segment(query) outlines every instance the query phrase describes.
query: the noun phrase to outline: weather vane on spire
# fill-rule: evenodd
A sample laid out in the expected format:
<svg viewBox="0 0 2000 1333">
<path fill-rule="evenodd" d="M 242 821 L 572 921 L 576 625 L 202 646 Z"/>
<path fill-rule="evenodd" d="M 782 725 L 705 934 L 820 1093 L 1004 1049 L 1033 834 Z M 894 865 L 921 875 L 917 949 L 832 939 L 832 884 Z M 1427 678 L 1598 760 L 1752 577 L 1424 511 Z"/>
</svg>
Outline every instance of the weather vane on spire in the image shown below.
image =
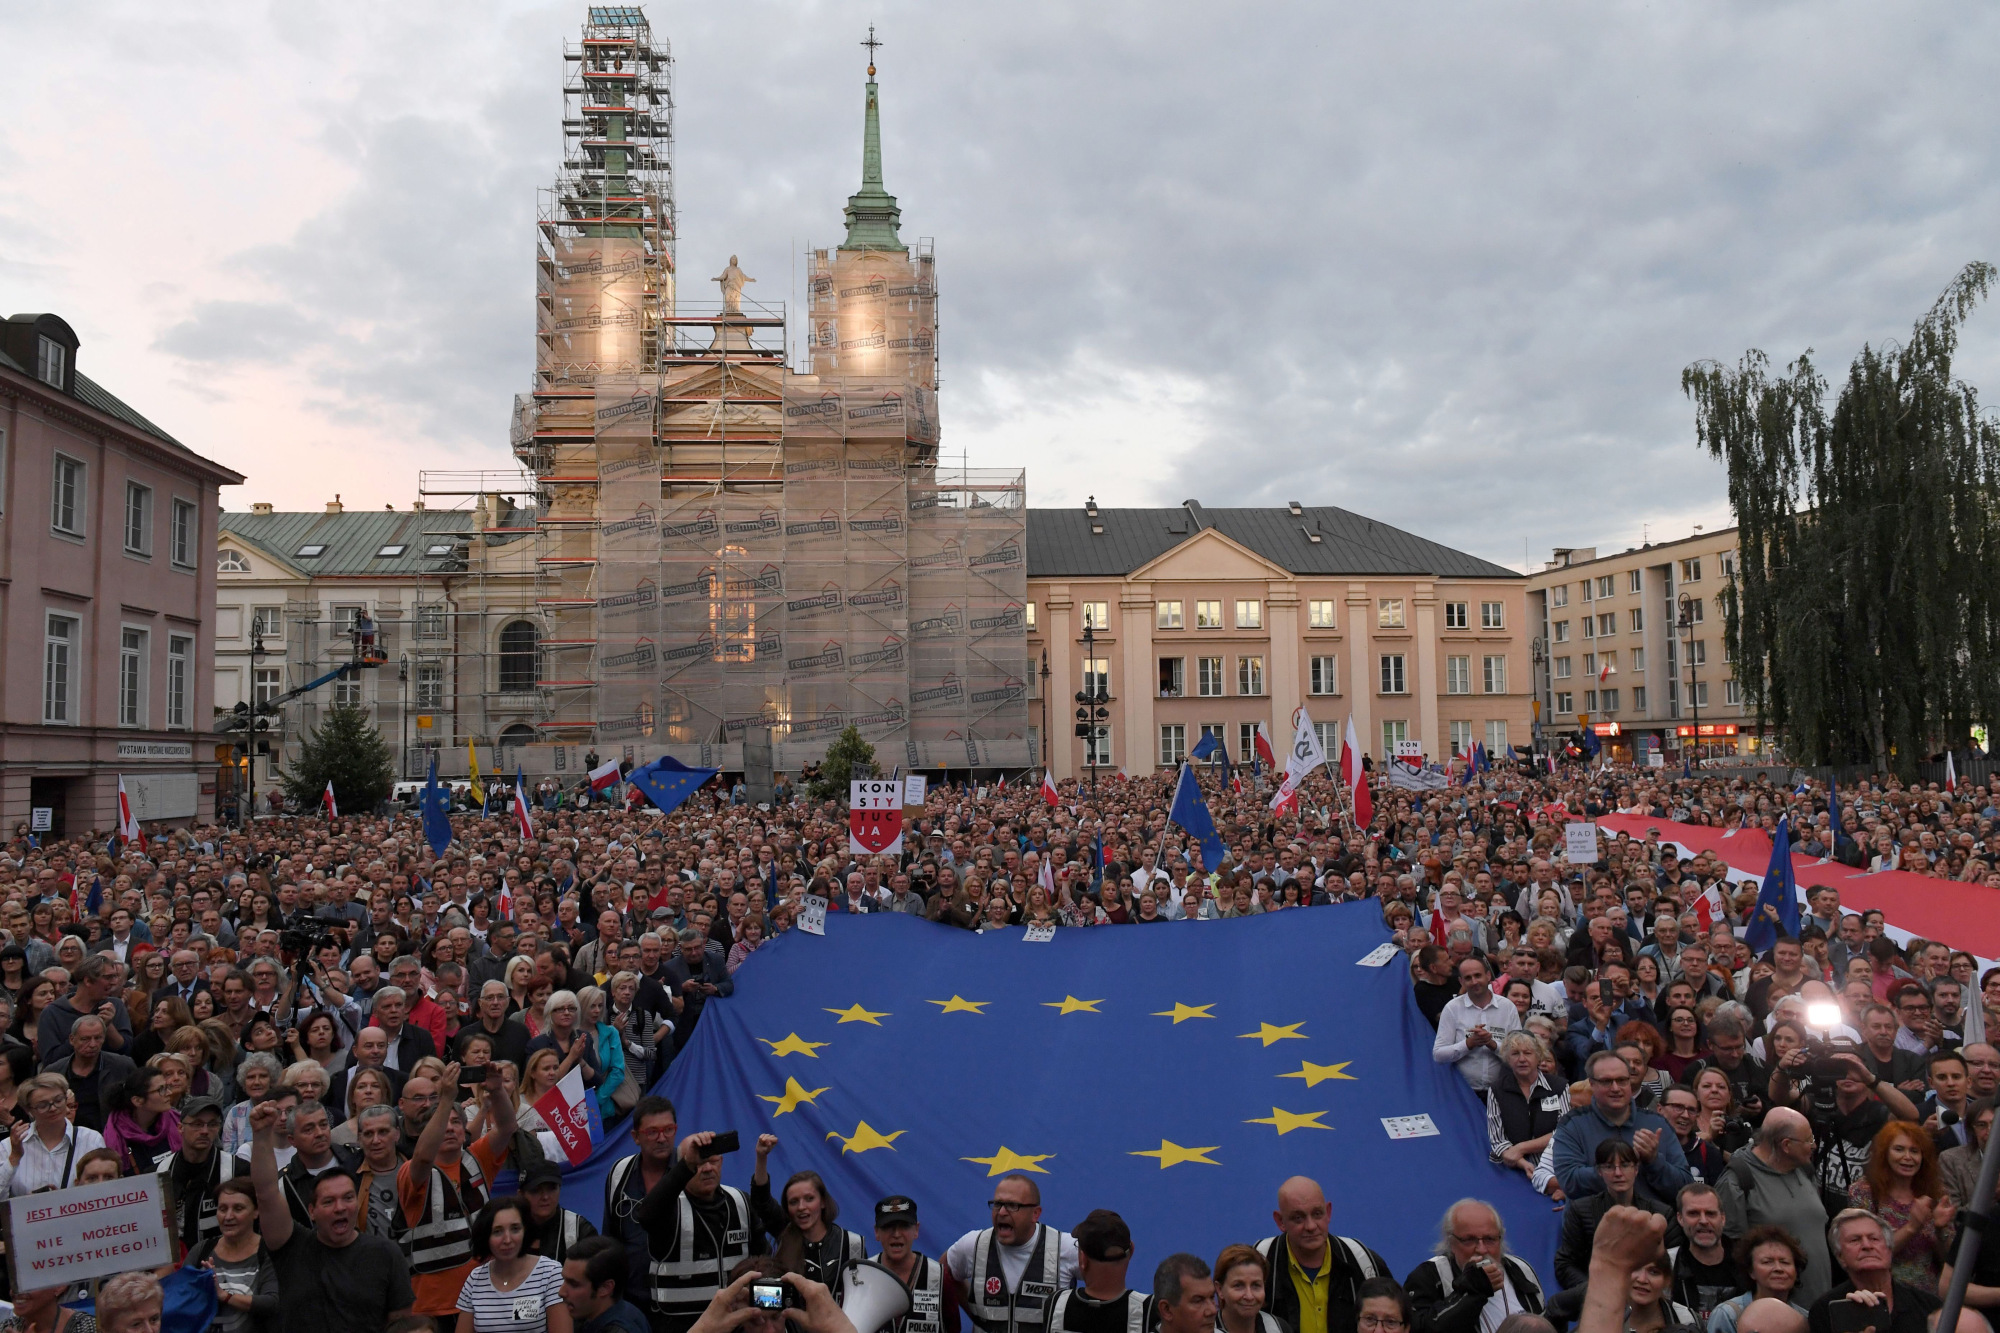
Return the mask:
<svg viewBox="0 0 2000 1333">
<path fill-rule="evenodd" d="M 876 72 L 874 61 L 874 51 L 884 44 L 875 38 L 875 26 L 870 24 L 868 37 L 860 44 L 869 49 L 869 58 L 868 73 L 871 78 L 875 76 Z"/>
</svg>

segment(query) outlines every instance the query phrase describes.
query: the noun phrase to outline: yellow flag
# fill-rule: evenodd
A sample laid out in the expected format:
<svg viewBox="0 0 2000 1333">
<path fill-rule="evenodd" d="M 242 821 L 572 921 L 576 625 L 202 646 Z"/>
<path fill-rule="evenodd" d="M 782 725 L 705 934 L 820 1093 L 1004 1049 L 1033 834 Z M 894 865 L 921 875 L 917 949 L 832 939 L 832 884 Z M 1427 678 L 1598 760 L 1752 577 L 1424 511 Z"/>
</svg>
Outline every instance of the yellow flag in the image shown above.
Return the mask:
<svg viewBox="0 0 2000 1333">
<path fill-rule="evenodd" d="M 470 792 L 474 801 L 482 805 L 486 802 L 475 748 L 472 742 L 468 741 L 468 755 L 470 767 Z"/>
</svg>

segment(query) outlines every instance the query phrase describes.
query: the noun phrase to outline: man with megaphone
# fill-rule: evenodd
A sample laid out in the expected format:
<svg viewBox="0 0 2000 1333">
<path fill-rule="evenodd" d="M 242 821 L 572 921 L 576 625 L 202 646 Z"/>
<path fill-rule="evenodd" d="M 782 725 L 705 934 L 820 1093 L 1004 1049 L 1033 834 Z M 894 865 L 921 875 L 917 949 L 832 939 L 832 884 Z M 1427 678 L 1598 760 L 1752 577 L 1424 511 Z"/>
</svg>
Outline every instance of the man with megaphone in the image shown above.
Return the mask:
<svg viewBox="0 0 2000 1333">
<path fill-rule="evenodd" d="M 881 1251 L 873 1259 L 900 1280 L 911 1294 L 911 1310 L 892 1324 L 891 1333 L 960 1333 L 958 1305 L 944 1280 L 944 1265 L 913 1249 L 919 1231 L 915 1201 L 899 1195 L 880 1199 L 875 1208 L 874 1234 Z"/>
</svg>

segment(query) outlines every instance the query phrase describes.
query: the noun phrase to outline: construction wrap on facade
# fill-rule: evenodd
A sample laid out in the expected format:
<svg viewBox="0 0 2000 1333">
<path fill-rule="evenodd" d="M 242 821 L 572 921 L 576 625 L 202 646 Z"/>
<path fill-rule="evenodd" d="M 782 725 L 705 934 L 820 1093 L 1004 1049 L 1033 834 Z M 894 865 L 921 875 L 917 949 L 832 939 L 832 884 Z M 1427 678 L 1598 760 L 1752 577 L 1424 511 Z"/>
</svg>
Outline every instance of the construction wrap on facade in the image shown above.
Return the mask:
<svg viewBox="0 0 2000 1333">
<path fill-rule="evenodd" d="M 543 210 L 537 382 L 514 438 L 543 495 L 536 540 L 543 742 L 741 769 L 743 741 L 769 735 L 778 767 L 796 770 L 851 725 L 876 746 L 882 763 L 913 768 L 1019 767 L 1029 763 L 1024 475 L 941 466 L 937 391 L 937 282 L 930 246 L 901 243 L 895 201 L 882 188 L 875 70 L 865 89 L 863 189 L 848 201 L 846 245 L 808 253 L 809 318 L 801 336 L 811 373 L 787 365 L 784 308 L 748 299 L 749 276 L 731 256 L 716 304 L 676 300 L 665 118 L 665 49 L 636 7 L 592 8 L 580 62 L 585 91 L 555 207 Z M 622 75 L 626 63 L 659 68 L 646 118 L 627 120 L 632 81 L 592 83 L 592 68 Z M 641 147 L 631 127 L 660 131 Z"/>
</svg>

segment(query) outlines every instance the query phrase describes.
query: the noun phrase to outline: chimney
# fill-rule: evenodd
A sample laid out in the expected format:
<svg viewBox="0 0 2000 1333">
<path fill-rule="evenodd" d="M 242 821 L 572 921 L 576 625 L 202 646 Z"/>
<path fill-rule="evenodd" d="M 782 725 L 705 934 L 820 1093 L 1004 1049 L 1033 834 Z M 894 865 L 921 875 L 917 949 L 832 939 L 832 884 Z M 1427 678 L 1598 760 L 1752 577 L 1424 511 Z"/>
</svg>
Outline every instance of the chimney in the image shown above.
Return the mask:
<svg viewBox="0 0 2000 1333">
<path fill-rule="evenodd" d="M 413 502 L 412 507 L 412 512 L 424 512 L 426 507 L 424 501 L 420 500 Z"/>
<path fill-rule="evenodd" d="M 343 507 L 338 492 L 334 499 L 326 504 L 325 508 L 325 512 L 329 514 L 339 514 L 343 512 Z"/>
<path fill-rule="evenodd" d="M 251 506 L 252 515 L 271 515 L 274 511 L 274 506 L 269 502 L 254 502 Z"/>
</svg>

